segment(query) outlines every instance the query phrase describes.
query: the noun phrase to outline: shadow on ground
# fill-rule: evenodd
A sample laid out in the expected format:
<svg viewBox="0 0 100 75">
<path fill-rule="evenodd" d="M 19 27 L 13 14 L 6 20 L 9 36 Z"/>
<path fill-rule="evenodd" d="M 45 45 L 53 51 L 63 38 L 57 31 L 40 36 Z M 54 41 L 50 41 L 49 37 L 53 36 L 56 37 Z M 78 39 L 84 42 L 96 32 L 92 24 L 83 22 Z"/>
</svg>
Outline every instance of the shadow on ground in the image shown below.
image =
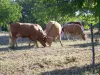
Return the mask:
<svg viewBox="0 0 100 75">
<path fill-rule="evenodd" d="M 28 50 L 32 49 L 33 50 L 39 48 L 45 48 L 43 47 L 37 47 L 33 45 L 29 46 L 25 45 L 21 46 L 15 47 L 14 48 L 7 46 L 9 47 L 5 46 L 7 47 L 2 47 L 1 45 L 0 50 L 1 51 L 7 51 L 14 50 L 12 51 L 17 50 Z"/>
<path fill-rule="evenodd" d="M 0 36 L 0 45 L 8 45 L 9 40 L 8 36 Z"/>
<path fill-rule="evenodd" d="M 51 71 L 46 72 L 42 72 L 41 75 L 91 75 L 89 74 L 85 74 L 88 73 L 92 73 L 92 65 L 88 65 L 86 66 L 78 67 L 74 67 L 63 69 L 59 69 Z M 99 73 L 95 75 L 100 75 L 100 63 L 97 64 L 95 64 L 95 73 Z"/>
<path fill-rule="evenodd" d="M 28 46 L 24 45 L 26 46 L 20 46 L 13 48 L 9 47 L 10 50 L 26 50 L 31 49 L 36 47 L 32 46 Z"/>
<path fill-rule="evenodd" d="M 4 51 L 15 50 L 25 50 L 29 49 L 34 48 L 33 44 L 32 46 L 28 46 L 28 44 L 25 45 L 23 44 L 30 41 L 26 38 L 21 39 L 23 40 L 18 39 L 17 41 L 18 45 L 22 45 L 15 48 L 13 48 L 13 49 L 9 47 L 9 36 L 7 35 L 0 35 L 0 51 Z"/>
<path fill-rule="evenodd" d="M 84 47 L 82 48 L 92 46 L 92 43 L 83 43 L 85 44 L 79 44 L 70 45 L 68 46 L 80 47 Z M 94 46 L 96 46 L 100 45 L 100 44 L 98 44 L 94 43 Z"/>
</svg>

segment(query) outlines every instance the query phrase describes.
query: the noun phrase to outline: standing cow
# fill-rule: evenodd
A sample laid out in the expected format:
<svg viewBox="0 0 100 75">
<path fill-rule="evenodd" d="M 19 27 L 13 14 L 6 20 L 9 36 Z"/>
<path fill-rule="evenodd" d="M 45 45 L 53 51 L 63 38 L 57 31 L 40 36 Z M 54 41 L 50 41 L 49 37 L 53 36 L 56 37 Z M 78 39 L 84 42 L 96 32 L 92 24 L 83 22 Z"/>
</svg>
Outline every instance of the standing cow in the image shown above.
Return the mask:
<svg viewBox="0 0 100 75">
<path fill-rule="evenodd" d="M 11 23 L 10 26 L 10 33 L 11 43 L 13 47 L 14 47 L 16 43 L 16 39 L 19 37 L 26 38 L 26 37 L 33 41 L 38 41 L 45 47 L 46 46 L 46 42 L 47 38 L 45 34 L 44 35 L 44 31 L 43 31 L 41 26 L 37 24 L 27 23 Z"/>
<path fill-rule="evenodd" d="M 74 39 L 77 35 L 81 35 L 82 39 L 85 40 L 86 40 L 86 38 L 84 32 L 82 28 L 79 24 L 66 24 L 68 25 L 64 25 L 62 29 L 62 30 L 64 33 L 64 35 L 67 35 L 67 39 L 69 34 L 70 34 L 74 35 Z"/>
<path fill-rule="evenodd" d="M 70 22 L 67 24 L 76 24 L 80 25 L 82 30 L 84 31 L 84 26 L 83 28 L 84 24 L 83 22 Z"/>
<path fill-rule="evenodd" d="M 51 45 L 53 40 L 54 40 L 58 37 L 59 40 L 61 44 L 61 46 L 63 46 L 61 42 L 61 33 L 62 29 L 60 24 L 58 22 L 54 21 L 50 21 L 46 26 L 46 30 L 45 31 L 47 35 L 48 39 L 47 38 L 47 43 L 48 43 L 50 47 Z"/>
</svg>

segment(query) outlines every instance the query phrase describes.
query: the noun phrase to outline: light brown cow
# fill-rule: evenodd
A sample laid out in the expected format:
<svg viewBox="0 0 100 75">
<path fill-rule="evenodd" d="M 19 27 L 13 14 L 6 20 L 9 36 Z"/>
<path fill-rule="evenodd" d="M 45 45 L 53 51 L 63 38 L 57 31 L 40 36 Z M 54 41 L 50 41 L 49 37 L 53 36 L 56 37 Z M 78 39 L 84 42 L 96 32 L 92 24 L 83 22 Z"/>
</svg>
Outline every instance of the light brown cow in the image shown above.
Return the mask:
<svg viewBox="0 0 100 75">
<path fill-rule="evenodd" d="M 46 26 L 46 30 L 45 31 L 48 37 L 47 42 L 49 45 L 50 47 L 51 45 L 53 40 L 55 40 L 58 36 L 59 41 L 60 39 L 61 46 L 63 46 L 61 42 L 61 30 L 62 30 L 61 26 L 58 22 L 54 21 L 50 21 Z"/>
<path fill-rule="evenodd" d="M 16 39 L 19 37 L 25 38 L 25 37 L 29 38 L 29 39 L 34 41 L 38 41 L 45 47 L 46 46 L 46 42 L 47 38 L 46 35 L 45 35 L 43 30 L 41 26 L 37 24 L 27 23 L 11 23 L 10 26 L 10 31 L 12 43 L 11 43 L 14 48 L 16 41 Z"/>
<path fill-rule="evenodd" d="M 82 28 L 79 24 L 66 24 L 68 25 L 64 25 L 64 28 L 63 26 L 62 30 L 64 33 L 65 34 L 69 35 L 67 34 L 73 34 L 74 36 L 74 37 L 78 35 L 81 35 L 82 39 L 85 40 L 86 40 L 85 34 Z"/>
<path fill-rule="evenodd" d="M 45 34 L 46 36 L 46 34 L 43 30 L 41 26 L 37 24 L 37 27 L 40 28 L 38 29 L 44 33 L 42 34 Z M 18 39 L 22 40 L 22 38 L 27 38 L 25 37 L 21 37 L 20 33 L 19 35 L 18 33 L 16 36 L 21 38 Z M 33 41 L 29 39 L 29 45 L 28 46 L 32 45 L 31 44 L 31 41 Z M 34 47 L 36 43 L 37 48 L 38 46 L 37 42 L 34 41 Z M 28 23 L 27 22 L 27 24 L 28 24 Z M 17 44 L 17 43 L 16 42 L 16 44 Z"/>
</svg>

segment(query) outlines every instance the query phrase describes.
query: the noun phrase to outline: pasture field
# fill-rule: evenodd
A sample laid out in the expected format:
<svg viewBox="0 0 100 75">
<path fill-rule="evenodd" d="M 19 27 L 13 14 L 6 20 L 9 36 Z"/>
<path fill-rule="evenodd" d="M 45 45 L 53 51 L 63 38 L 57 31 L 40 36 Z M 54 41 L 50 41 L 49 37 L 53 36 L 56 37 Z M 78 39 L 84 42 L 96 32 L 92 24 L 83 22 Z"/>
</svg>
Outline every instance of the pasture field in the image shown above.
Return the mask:
<svg viewBox="0 0 100 75">
<path fill-rule="evenodd" d="M 40 48 L 32 47 L 28 47 L 27 45 L 29 44 L 23 44 L 22 47 L 20 43 L 19 46 L 19 47 L 13 50 L 9 49 L 8 40 L 8 33 L 4 34 L 5 33 L 0 33 L 0 75 L 91 75 L 92 68 L 91 63 L 92 65 L 92 57 L 91 44 L 91 40 L 89 36 L 88 36 L 86 41 L 80 40 L 75 41 L 69 40 L 71 41 L 65 40 L 62 41 L 62 42 L 64 46 L 65 47 L 61 47 L 60 43 L 58 41 L 54 42 L 53 43 L 51 47 L 49 47 L 41 48 L 41 46 L 40 44 Z M 100 75 L 100 42 L 97 44 L 95 44 L 95 74 L 93 75 Z M 89 32 L 85 32 L 88 34 L 89 34 Z"/>
</svg>

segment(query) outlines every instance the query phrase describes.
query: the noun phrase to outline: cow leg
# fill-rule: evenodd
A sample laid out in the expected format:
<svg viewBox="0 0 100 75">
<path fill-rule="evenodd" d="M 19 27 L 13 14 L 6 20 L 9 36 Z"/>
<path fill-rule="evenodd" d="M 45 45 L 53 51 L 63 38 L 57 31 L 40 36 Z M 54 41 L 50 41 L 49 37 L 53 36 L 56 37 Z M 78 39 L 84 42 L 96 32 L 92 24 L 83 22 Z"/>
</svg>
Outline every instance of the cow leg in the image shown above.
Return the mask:
<svg viewBox="0 0 100 75">
<path fill-rule="evenodd" d="M 62 47 L 63 47 L 63 45 L 61 41 L 61 35 L 59 35 L 58 38 Z"/>
<path fill-rule="evenodd" d="M 16 41 L 16 37 L 12 36 L 10 32 L 9 34 L 9 46 L 10 44 L 13 49 L 15 45 L 15 42 L 17 45 Z"/>
<path fill-rule="evenodd" d="M 74 42 L 75 40 L 75 36 L 74 34 L 72 38 L 73 40 Z"/>
<path fill-rule="evenodd" d="M 16 40 L 13 41 L 14 47 L 18 47 L 17 42 Z"/>
<path fill-rule="evenodd" d="M 31 40 L 34 41 L 35 45 L 34 43 L 34 47 L 36 44 L 36 47 L 39 47 L 36 39 L 35 41 L 34 38 L 32 36 L 27 38 L 31 39 L 30 40 L 29 45 L 30 47 Z"/>
<path fill-rule="evenodd" d="M 29 45 L 28 46 L 32 45 L 31 44 L 32 37 L 28 37 L 29 41 Z"/>
<path fill-rule="evenodd" d="M 12 45 L 12 38 L 9 34 L 9 45 Z"/>
<path fill-rule="evenodd" d="M 66 34 L 67 33 L 63 32 L 63 37 L 64 41 L 66 38 Z"/>
<path fill-rule="evenodd" d="M 13 41 L 14 41 L 14 46 L 17 47 L 17 43 L 15 38 Z"/>
<path fill-rule="evenodd" d="M 72 40 L 75 41 L 75 33 L 73 33 L 72 35 L 71 33 Z"/>
<path fill-rule="evenodd" d="M 53 37 L 49 37 L 48 35 L 46 43 L 49 45 L 50 48 L 53 40 Z"/>
<path fill-rule="evenodd" d="M 16 38 L 17 37 L 12 37 L 11 41 L 12 40 L 11 46 L 13 47 L 11 48 L 14 48 L 16 44 L 17 47 Z"/>
<path fill-rule="evenodd" d="M 17 46 L 18 40 L 21 46 L 22 46 L 23 39 L 21 39 L 23 38 L 19 36 L 18 38 L 17 36 L 16 43 L 15 43 L 17 47 L 18 45 Z"/>
<path fill-rule="evenodd" d="M 34 41 L 34 43 L 33 47 L 36 45 L 38 48 L 37 42 Z M 29 40 L 29 45 L 28 45 L 30 48 L 31 44 L 31 40 Z"/>
<path fill-rule="evenodd" d="M 28 45 L 30 48 L 31 40 L 29 40 L 29 41 L 29 45 Z"/>
<path fill-rule="evenodd" d="M 64 40 L 67 38 L 66 33 L 64 33 Z"/>
<path fill-rule="evenodd" d="M 70 40 L 70 33 L 67 32 L 63 35 L 65 35 L 65 39 Z"/>
<path fill-rule="evenodd" d="M 46 43 L 50 46 L 48 47 L 51 47 L 52 41 L 50 41 Z"/>
<path fill-rule="evenodd" d="M 67 40 L 70 40 L 70 34 L 68 33 L 66 33 L 66 36 Z"/>
<path fill-rule="evenodd" d="M 78 35 L 74 34 L 73 40 L 76 41 L 77 37 L 77 36 Z"/>
<path fill-rule="evenodd" d="M 39 47 L 39 46 L 37 41 L 35 41 L 36 47 L 40 48 Z"/>
</svg>

